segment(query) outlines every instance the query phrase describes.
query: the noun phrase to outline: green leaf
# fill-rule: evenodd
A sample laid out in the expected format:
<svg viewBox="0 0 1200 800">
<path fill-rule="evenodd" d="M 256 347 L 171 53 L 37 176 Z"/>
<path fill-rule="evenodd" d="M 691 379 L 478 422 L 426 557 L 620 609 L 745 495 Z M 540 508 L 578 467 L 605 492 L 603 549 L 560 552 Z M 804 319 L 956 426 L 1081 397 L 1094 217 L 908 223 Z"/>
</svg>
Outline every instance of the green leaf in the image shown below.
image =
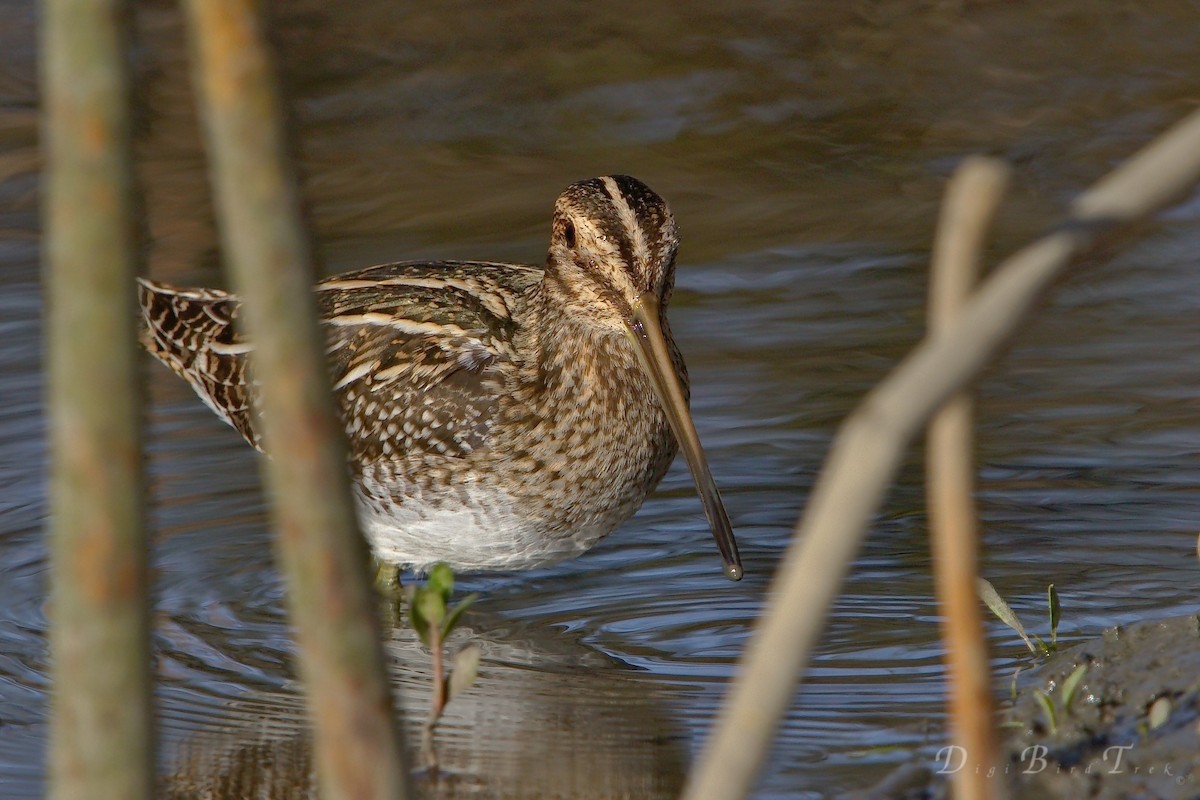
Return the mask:
<svg viewBox="0 0 1200 800">
<path fill-rule="evenodd" d="M 1043 691 L 1036 691 L 1034 695 L 1036 700 L 1042 709 L 1048 724 L 1049 733 L 1053 735 L 1057 733 L 1057 723 L 1055 711 L 1052 703 L 1049 697 Z"/>
<path fill-rule="evenodd" d="M 473 644 L 465 647 L 458 651 L 454 658 L 454 668 L 447 680 L 446 695 L 448 703 L 467 688 L 473 684 L 477 677 L 481 654 L 479 647 Z"/>
<path fill-rule="evenodd" d="M 1049 583 L 1047 591 L 1051 636 L 1051 642 L 1056 645 L 1057 641 L 1057 629 L 1059 624 L 1061 611 L 1058 595 L 1054 585 Z"/>
<path fill-rule="evenodd" d="M 428 624 L 430 628 L 440 628 L 446 612 L 446 604 L 441 594 L 427 587 L 417 592 L 414 608 L 418 610 L 420 614 Z"/>
<path fill-rule="evenodd" d="M 454 577 L 452 569 L 445 563 L 439 562 L 432 567 L 426 582 L 426 589 L 437 593 L 441 597 L 444 606 L 448 602 L 452 594 L 454 585 Z"/>
<path fill-rule="evenodd" d="M 464 612 L 477 600 L 479 595 L 476 593 L 472 593 L 464 598 L 450 610 L 442 624 L 442 634 L 444 640 L 457 627 Z"/>
<path fill-rule="evenodd" d="M 994 615 L 1016 632 L 1021 638 L 1032 653 L 1036 655 L 1039 652 L 1026 633 L 1021 623 L 1011 608 L 1000 596 L 992 584 L 985 579 L 979 577 L 977 587 L 981 598 Z"/>
<path fill-rule="evenodd" d="M 424 593 L 419 590 L 414 590 L 410 595 L 408 607 L 409 611 L 409 618 L 413 628 L 419 638 L 426 646 L 430 646 L 430 626 L 429 621 L 424 612 L 422 600 Z"/>
<path fill-rule="evenodd" d="M 1088 669 L 1087 664 L 1081 664 L 1076 667 L 1064 681 L 1062 685 L 1062 705 L 1064 710 L 1069 709 L 1070 705 L 1077 690 Z"/>
</svg>

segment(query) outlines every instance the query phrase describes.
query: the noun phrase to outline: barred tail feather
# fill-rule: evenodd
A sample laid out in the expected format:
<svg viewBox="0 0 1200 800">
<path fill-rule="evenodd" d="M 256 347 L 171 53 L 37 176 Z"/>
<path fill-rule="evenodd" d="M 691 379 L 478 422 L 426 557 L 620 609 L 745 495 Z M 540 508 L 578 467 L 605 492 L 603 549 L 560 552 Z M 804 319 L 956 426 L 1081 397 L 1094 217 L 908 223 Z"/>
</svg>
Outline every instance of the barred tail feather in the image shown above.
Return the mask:
<svg viewBox="0 0 1200 800">
<path fill-rule="evenodd" d="M 182 289 L 140 278 L 138 288 L 142 319 L 139 338 L 145 348 L 166 366 L 189 383 L 203 401 L 220 417 L 240 432 L 250 444 L 261 450 L 259 436 L 252 423 L 257 413 L 253 389 L 248 377 L 246 356 L 251 347 L 238 332 L 236 325 L 240 303 L 235 296 L 219 290 L 203 289 Z"/>
</svg>

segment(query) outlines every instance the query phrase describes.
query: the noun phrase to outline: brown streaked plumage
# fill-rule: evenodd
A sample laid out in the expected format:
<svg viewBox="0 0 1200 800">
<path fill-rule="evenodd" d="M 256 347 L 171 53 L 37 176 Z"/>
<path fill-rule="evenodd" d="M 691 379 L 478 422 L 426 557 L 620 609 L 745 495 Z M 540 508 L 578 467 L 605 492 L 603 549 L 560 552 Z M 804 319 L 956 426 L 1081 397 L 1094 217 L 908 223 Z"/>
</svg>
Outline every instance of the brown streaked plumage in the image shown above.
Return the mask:
<svg viewBox="0 0 1200 800">
<path fill-rule="evenodd" d="M 527 569 L 581 553 L 632 515 L 664 476 L 681 440 L 730 578 L 740 578 L 741 566 L 732 532 L 690 420 L 686 369 L 668 328 L 665 312 L 673 286 L 678 233 L 668 205 L 644 184 L 628 176 L 609 176 L 571 184 L 557 200 L 546 268 L 487 262 L 401 262 L 327 278 L 316 287 L 334 391 L 345 423 L 360 517 L 373 549 L 381 560 L 422 570 L 441 560 L 460 570 Z M 251 346 L 236 328 L 240 301 L 225 291 L 176 288 L 142 280 L 143 342 L 155 356 L 188 382 L 214 411 L 260 450 L 256 397 L 246 366 Z"/>
</svg>

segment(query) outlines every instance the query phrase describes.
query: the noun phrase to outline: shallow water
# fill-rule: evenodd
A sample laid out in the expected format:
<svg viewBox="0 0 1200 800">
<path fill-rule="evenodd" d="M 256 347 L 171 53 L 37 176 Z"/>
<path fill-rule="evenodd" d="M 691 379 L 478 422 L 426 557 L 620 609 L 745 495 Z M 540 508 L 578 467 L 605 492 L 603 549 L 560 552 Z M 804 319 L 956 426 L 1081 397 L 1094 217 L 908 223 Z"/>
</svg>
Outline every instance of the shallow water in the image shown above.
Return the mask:
<svg viewBox="0 0 1200 800">
<path fill-rule="evenodd" d="M 671 796 L 703 738 L 837 423 L 921 336 L 927 250 L 942 184 L 961 155 L 986 150 L 1015 165 L 1014 193 L 997 231 L 996 253 L 1005 253 L 1051 223 L 1070 197 L 1195 104 L 1194 36 L 1200 12 L 1189 2 L 1146 2 L 1129 8 L 1062 1 L 1026 7 L 898 2 L 695 5 L 687 15 L 645 4 L 611 5 L 603 12 L 530 4 L 407 12 L 389 4 L 358 4 L 353 13 L 308 3 L 280 4 L 276 20 L 312 221 L 328 272 L 403 258 L 448 257 L 541 261 L 554 195 L 571 180 L 617 170 L 640 176 L 671 201 L 685 236 L 671 321 L 690 368 L 696 421 L 740 541 L 748 577 L 737 585 L 726 582 L 682 461 L 634 519 L 586 556 L 547 570 L 466 579 L 466 588 L 484 593 L 471 632 L 488 647 L 481 684 L 448 719 L 444 745 L 462 792 L 535 793 L 539 764 L 543 794 Z M 1055 582 L 1064 602 L 1063 635 L 1074 639 L 1115 623 L 1196 609 L 1200 358 L 1200 197 L 1193 195 L 1109 263 L 1081 264 L 979 384 L 980 512 L 985 523 L 984 573 L 1041 634 L 1045 589 Z M 282 588 L 273 567 L 254 454 L 165 370 L 151 365 L 148 433 L 164 771 L 193 777 L 233 768 L 238 746 L 278 746 L 305 771 Z M 807 681 L 786 719 L 757 796 L 815 797 L 865 785 L 901 761 L 929 756 L 944 742 L 943 685 L 918 458 L 907 463 L 837 603 Z M 5 797 L 40 796 L 46 713 L 45 563 L 33 13 L 26 4 L 0 1 L 0 220 L 0 783 Z M 217 251 L 176 9 L 152 3 L 139 9 L 139 161 L 146 200 L 149 273 L 177 282 L 218 283 Z M 397 632 L 390 651 L 400 690 L 415 709 L 423 702 L 423 661 Z M 992 627 L 998 676 L 1026 662 L 1020 642 L 999 624 Z"/>
</svg>

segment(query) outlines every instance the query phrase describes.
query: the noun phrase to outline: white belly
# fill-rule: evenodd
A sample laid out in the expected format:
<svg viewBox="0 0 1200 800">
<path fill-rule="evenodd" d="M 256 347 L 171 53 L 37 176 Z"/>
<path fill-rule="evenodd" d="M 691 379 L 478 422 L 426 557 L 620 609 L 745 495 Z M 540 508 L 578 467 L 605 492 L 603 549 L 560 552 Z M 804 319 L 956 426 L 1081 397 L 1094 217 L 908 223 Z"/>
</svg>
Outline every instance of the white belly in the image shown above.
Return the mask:
<svg viewBox="0 0 1200 800">
<path fill-rule="evenodd" d="M 566 535 L 548 532 L 542 524 L 522 512 L 507 494 L 494 487 L 459 487 L 453 498 L 439 497 L 435 503 L 422 502 L 421 497 L 411 497 L 400 503 L 368 501 L 359 495 L 358 511 L 363 531 L 376 556 L 386 562 L 410 567 L 422 573 L 438 562 L 444 562 L 458 571 L 494 571 L 528 569 L 579 555 L 608 533 L 614 526 L 585 526 Z"/>
</svg>

